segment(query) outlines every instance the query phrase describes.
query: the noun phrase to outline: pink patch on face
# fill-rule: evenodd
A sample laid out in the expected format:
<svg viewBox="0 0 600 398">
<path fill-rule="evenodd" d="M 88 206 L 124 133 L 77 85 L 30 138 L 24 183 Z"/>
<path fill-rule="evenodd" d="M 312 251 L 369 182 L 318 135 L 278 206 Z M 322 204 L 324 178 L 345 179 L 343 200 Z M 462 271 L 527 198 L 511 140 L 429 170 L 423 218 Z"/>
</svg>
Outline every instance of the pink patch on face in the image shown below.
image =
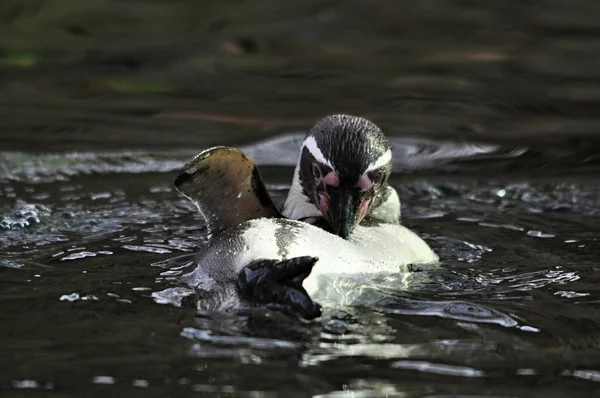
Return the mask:
<svg viewBox="0 0 600 398">
<path fill-rule="evenodd" d="M 319 179 L 326 185 L 337 187 L 339 184 L 339 177 L 337 173 L 338 172 L 332 171 Z"/>
<path fill-rule="evenodd" d="M 330 198 L 328 194 L 324 192 L 320 192 L 322 193 L 319 193 L 319 207 L 321 212 L 323 216 L 327 217 L 328 212 L 329 210 Z"/>
<path fill-rule="evenodd" d="M 358 223 L 360 223 L 367 214 L 371 199 L 372 198 L 365 198 L 360 205 L 359 210 L 358 219 Z"/>
<path fill-rule="evenodd" d="M 358 184 L 361 190 L 367 190 L 373 187 L 374 184 L 368 176 L 367 174 L 364 174 L 359 177 Z"/>
</svg>

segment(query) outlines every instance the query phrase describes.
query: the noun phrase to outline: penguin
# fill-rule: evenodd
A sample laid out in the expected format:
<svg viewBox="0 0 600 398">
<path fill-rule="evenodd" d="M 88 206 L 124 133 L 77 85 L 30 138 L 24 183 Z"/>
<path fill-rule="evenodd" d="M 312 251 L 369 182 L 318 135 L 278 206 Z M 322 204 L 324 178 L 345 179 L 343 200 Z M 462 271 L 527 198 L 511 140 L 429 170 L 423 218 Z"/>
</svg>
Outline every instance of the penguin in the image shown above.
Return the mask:
<svg viewBox="0 0 600 398">
<path fill-rule="evenodd" d="M 183 276 L 184 281 L 197 290 L 199 310 L 228 311 L 246 307 L 263 306 L 284 311 L 310 320 L 321 315 L 322 307 L 313 299 L 325 288 L 320 281 L 322 276 L 395 274 L 406 272 L 409 265 L 437 263 L 438 257 L 420 237 L 400 223 L 400 204 L 397 193 L 387 183 L 391 169 L 391 150 L 383 133 L 367 119 L 335 114 L 320 121 L 311 129 L 303 143 L 291 190 L 281 211 L 276 207 L 267 191 L 257 167 L 249 156 L 235 148 L 215 147 L 203 151 L 185 165 L 174 182 L 175 189 L 192 201 L 205 219 L 210 236 L 208 244 L 195 257 L 193 271 Z"/>
</svg>

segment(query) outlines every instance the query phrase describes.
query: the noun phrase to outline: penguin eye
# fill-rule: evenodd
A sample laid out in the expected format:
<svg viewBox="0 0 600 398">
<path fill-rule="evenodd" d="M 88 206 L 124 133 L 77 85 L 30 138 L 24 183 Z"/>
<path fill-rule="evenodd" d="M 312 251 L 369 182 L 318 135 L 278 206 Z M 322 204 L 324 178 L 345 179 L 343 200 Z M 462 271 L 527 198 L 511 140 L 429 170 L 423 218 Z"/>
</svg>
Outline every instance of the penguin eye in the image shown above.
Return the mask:
<svg viewBox="0 0 600 398">
<path fill-rule="evenodd" d="M 313 163 L 312 167 L 313 173 L 314 176 L 317 180 L 322 178 L 322 171 L 320 167 L 317 163 Z"/>
<path fill-rule="evenodd" d="M 378 171 L 373 177 L 372 181 L 375 185 L 380 184 L 383 180 L 384 175 L 383 171 Z"/>
</svg>

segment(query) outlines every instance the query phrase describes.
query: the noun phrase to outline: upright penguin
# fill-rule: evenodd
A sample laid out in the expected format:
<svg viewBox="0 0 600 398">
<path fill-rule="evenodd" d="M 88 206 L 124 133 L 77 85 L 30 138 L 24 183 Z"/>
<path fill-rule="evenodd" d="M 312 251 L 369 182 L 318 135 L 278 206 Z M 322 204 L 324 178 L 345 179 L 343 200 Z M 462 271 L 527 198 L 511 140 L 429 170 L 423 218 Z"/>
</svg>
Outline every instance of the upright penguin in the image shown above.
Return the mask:
<svg viewBox="0 0 600 398">
<path fill-rule="evenodd" d="M 318 123 L 304 142 L 291 192 L 283 212 L 289 216 L 315 217 L 327 221 L 327 226 L 333 233 L 308 223 L 285 218 L 275 207 L 264 186 L 258 169 L 247 155 L 233 148 L 217 147 L 202 152 L 186 164 L 174 184 L 177 190 L 194 202 L 206 220 L 211 236 L 209 243 L 196 257 L 196 269 L 183 277 L 187 283 L 195 287 L 200 296 L 198 307 L 211 310 L 225 310 L 260 304 L 291 310 L 307 319 L 320 315 L 320 306 L 310 299 L 318 294 L 320 277 L 326 275 L 393 274 L 405 271 L 408 264 L 436 263 L 437 257 L 424 241 L 399 223 L 399 199 L 387 182 L 391 168 L 391 152 L 383 134 L 360 118 L 358 123 L 369 128 L 355 129 L 357 117 L 335 116 Z M 320 134 L 320 127 L 333 125 L 350 134 Z M 340 141 L 337 153 L 330 147 L 335 137 Z M 347 155 L 350 149 L 362 155 L 358 157 Z M 330 137 L 330 145 L 320 139 L 324 136 Z M 348 138 L 354 142 L 344 143 Z"/>
</svg>

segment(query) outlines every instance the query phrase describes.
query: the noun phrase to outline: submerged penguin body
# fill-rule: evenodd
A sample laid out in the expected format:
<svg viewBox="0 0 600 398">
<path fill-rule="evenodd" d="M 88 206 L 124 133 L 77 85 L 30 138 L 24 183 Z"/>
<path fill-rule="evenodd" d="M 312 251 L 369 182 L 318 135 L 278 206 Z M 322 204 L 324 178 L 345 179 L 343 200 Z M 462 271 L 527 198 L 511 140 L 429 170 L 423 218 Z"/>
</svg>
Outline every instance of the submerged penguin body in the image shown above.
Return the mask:
<svg viewBox="0 0 600 398">
<path fill-rule="evenodd" d="M 196 257 L 198 268 L 186 276 L 186 281 L 198 289 L 211 290 L 237 282 L 239 272 L 247 265 L 258 260 L 282 260 L 307 256 L 319 258 L 309 275 L 301 284 L 310 296 L 317 299 L 319 295 L 319 278 L 323 276 L 392 273 L 400 273 L 407 272 L 407 265 L 433 263 L 437 261 L 437 257 L 422 239 L 408 229 L 400 225 L 386 224 L 368 221 L 356 227 L 351 237 L 346 240 L 317 227 L 300 221 L 277 218 L 262 218 L 248 221 L 234 228 L 223 232 L 211 239 L 209 246 Z"/>
<path fill-rule="evenodd" d="M 408 272 L 408 265 L 436 263 L 438 258 L 423 240 L 400 223 L 400 204 L 396 191 L 387 185 L 391 164 L 391 151 L 383 134 L 371 123 L 358 118 L 337 117 L 331 119 L 327 129 L 317 129 L 305 141 L 290 193 L 282 214 L 274 205 L 264 185 L 257 167 L 246 154 L 233 148 L 215 147 L 202 152 L 186 164 L 174 184 L 176 189 L 193 202 L 206 220 L 211 237 L 207 245 L 196 257 L 196 269 L 182 278 L 199 293 L 198 307 L 207 310 L 229 310 L 247 306 L 266 305 L 293 312 L 309 319 L 320 315 L 321 307 L 313 301 L 323 293 L 330 298 L 324 276 L 400 274 Z M 344 151 L 330 152 L 337 139 L 350 144 Z M 294 218 L 300 218 L 324 224 L 323 228 Z M 359 164 L 350 152 L 360 154 Z"/>
</svg>

